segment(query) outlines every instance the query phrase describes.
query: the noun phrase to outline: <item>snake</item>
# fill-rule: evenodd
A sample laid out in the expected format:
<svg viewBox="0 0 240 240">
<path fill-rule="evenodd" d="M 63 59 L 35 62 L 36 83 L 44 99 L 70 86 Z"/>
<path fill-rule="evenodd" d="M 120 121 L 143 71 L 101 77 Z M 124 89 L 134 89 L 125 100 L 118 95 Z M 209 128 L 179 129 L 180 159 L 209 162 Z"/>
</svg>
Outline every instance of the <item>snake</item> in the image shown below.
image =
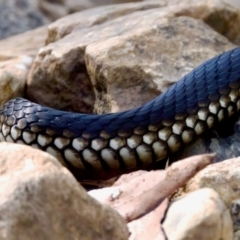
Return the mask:
<svg viewBox="0 0 240 240">
<path fill-rule="evenodd" d="M 235 48 L 204 62 L 182 78 L 157 97 L 141 106 L 122 112 L 102 114 L 90 114 L 67 112 L 46 107 L 22 98 L 15 98 L 5 103 L 0 111 L 0 141 L 12 142 L 31 146 L 49 153 L 54 156 L 65 166 L 70 170 L 77 179 L 105 179 L 138 169 L 148 169 L 160 163 L 166 162 L 170 155 L 178 151 L 191 142 L 204 132 L 216 125 L 217 123 L 239 111 L 240 107 L 240 48 Z"/>
</svg>

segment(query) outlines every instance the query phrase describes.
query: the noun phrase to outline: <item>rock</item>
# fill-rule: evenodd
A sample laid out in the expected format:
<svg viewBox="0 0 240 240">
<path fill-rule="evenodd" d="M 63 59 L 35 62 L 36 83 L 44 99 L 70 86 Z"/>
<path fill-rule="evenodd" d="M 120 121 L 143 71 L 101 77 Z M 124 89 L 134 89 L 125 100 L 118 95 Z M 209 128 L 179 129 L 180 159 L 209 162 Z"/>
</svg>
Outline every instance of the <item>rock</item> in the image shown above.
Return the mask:
<svg viewBox="0 0 240 240">
<path fill-rule="evenodd" d="M 116 211 L 104 206 L 89 196 L 81 186 L 76 181 L 66 168 L 63 167 L 55 158 L 44 152 L 25 146 L 14 144 L 0 143 L 0 210 L 0 239 L 22 240 L 29 239 L 34 239 L 38 240 L 47 239 L 88 239 L 86 240 L 95 239 L 128 239 L 128 231 L 125 222 Z"/>
<path fill-rule="evenodd" d="M 240 218 L 240 162 L 240 158 L 232 158 L 234 159 L 229 159 L 209 166 L 204 169 L 198 173 L 182 188 L 175 194 L 175 197 L 184 195 L 184 194 L 192 192 L 202 188 L 210 188 L 215 190 L 218 194 L 229 210 L 231 214 L 233 223 L 234 235 L 235 236 L 234 240 L 238 240 L 240 237 L 240 224 L 239 226 Z"/>
<path fill-rule="evenodd" d="M 194 239 L 203 240 L 209 239 L 214 240 L 228 240 L 233 239 L 233 234 L 232 223 L 230 215 L 228 210 L 224 204 L 221 199 L 215 191 L 211 189 L 206 188 L 204 189 L 200 189 L 172 202 L 166 214 L 165 219 L 162 226 L 166 235 L 168 240 L 196 240 Z"/>
<path fill-rule="evenodd" d="M 162 7 L 166 5 L 166 3 L 161 3 L 151 2 L 149 3 L 137 3 L 139 4 L 131 3 L 127 4 L 115 5 L 100 7 L 95 8 L 83 11 L 80 13 L 76 13 L 69 16 L 64 17 L 56 21 L 49 25 L 48 30 L 49 28 L 48 37 L 46 41 L 48 44 L 60 40 L 73 31 L 78 31 L 78 29 L 82 29 L 90 27 L 104 23 L 117 18 L 123 16 L 130 14 L 136 11 L 140 11 L 157 8 Z"/>
<path fill-rule="evenodd" d="M 0 39 L 6 38 L 9 36 L 20 33 L 24 32 L 31 29 L 36 28 L 45 24 L 50 23 L 50 22 L 38 9 L 38 1 L 36 0 L 23 0 L 19 1 L 15 0 L 10 0 L 6 1 L 4 0 L 0 0 L 0 20 L 1 24 L 0 29 Z"/>
<path fill-rule="evenodd" d="M 147 214 L 157 207 L 163 200 L 169 196 L 180 187 L 184 185 L 196 172 L 210 164 L 214 161 L 215 155 L 201 155 L 188 158 L 173 164 L 164 171 L 163 170 L 147 172 L 139 174 L 140 175 L 135 174 L 134 177 L 127 182 L 123 182 L 120 186 L 118 181 L 117 185 L 112 187 L 98 190 L 90 191 L 89 194 L 104 203 L 112 207 L 116 210 L 129 222 Z"/>
<path fill-rule="evenodd" d="M 187 16 L 198 19 L 202 19 L 205 23 L 212 27 L 213 29 L 226 37 L 231 41 L 239 45 L 240 41 L 239 27 L 236 22 L 240 20 L 240 9 L 236 8 L 236 4 L 234 1 L 220 0 L 200 0 L 202 1 L 194 0 L 184 0 L 180 3 L 176 0 L 168 0 L 166 6 L 169 6 L 164 9 L 164 15 L 175 17 L 182 16 Z"/>
<path fill-rule="evenodd" d="M 29 75 L 27 93 L 30 99 L 39 103 L 60 109 L 78 112 L 85 112 L 89 113 L 93 111 L 95 99 L 95 93 L 96 89 L 102 91 L 91 82 L 86 67 L 84 57 L 84 53 L 86 46 L 93 42 L 102 40 L 118 34 L 115 29 L 116 27 L 110 20 L 105 24 L 99 24 L 100 18 L 105 19 L 127 13 L 133 11 L 130 6 L 136 10 L 141 9 L 144 7 L 131 4 L 123 8 L 120 7 L 117 13 L 117 7 L 111 7 L 104 9 L 96 9 L 91 12 L 90 10 L 69 16 L 71 23 L 68 29 L 71 29 L 74 25 L 76 29 L 76 20 L 80 29 L 79 29 L 56 42 L 50 44 L 40 50 Z M 47 42 L 51 42 L 54 35 L 55 30 L 50 30 Z M 98 19 L 95 26 L 88 28 L 86 25 L 90 24 L 94 19 Z M 48 93 L 44 100 L 40 95 L 47 90 Z M 109 104 L 107 99 L 105 108 L 109 110 Z M 95 112 L 101 113 L 103 111 L 100 110 Z M 56 91 L 59 92 L 56 97 Z M 81 28 L 82 25 L 87 27 Z M 83 22 L 79 22 L 82 18 Z M 61 26 L 61 22 L 57 24 Z M 98 15 L 95 14 L 99 11 Z M 36 76 L 41 76 L 40 78 Z"/>
<path fill-rule="evenodd" d="M 43 46 L 46 37 L 47 31 L 47 27 L 43 27 L 0 41 L 0 87 L 1 91 L 0 100 L 0 107 L 9 100 L 16 97 L 23 97 L 26 85 L 26 81 L 29 70 L 36 55 L 39 48 Z"/>
<path fill-rule="evenodd" d="M 114 1 L 112 0 L 108 1 L 74 0 L 56 0 L 52 1 L 46 0 L 10 0 L 6 1 L 4 0 L 0 0 L 0 19 L 1 23 L 0 30 L 0 39 L 6 38 L 12 35 L 18 34 L 41 26 L 49 23 L 71 13 L 94 7 L 101 5 L 107 4 L 111 4 L 125 2 L 130 2 L 128 1 Z"/>
<path fill-rule="evenodd" d="M 30 99 L 41 104 L 60 109 L 81 112 L 92 112 L 99 113 L 120 111 L 141 105 L 159 94 L 180 78 L 202 62 L 222 52 L 236 47 L 224 37 L 214 31 L 201 21 L 188 17 L 175 17 L 185 13 L 191 17 L 191 13 L 200 13 L 196 16 L 201 17 L 200 12 L 210 6 L 203 0 L 196 7 L 192 3 L 190 14 L 187 10 L 190 6 L 185 4 L 166 6 L 166 2 L 160 3 L 150 3 L 126 4 L 118 6 L 110 6 L 106 8 L 97 8 L 80 12 L 61 19 L 49 26 L 49 32 L 47 41 L 48 45 L 41 49 L 34 63 L 28 78 L 27 94 Z M 218 8 L 215 14 L 223 18 L 223 21 L 227 21 L 226 17 Z M 234 8 L 229 7 L 229 14 L 239 16 Z M 220 9 L 228 9 L 223 3 Z M 204 17 L 212 16 L 209 11 Z"/>
<path fill-rule="evenodd" d="M 219 195 L 228 208 L 230 207 L 232 202 L 240 197 L 240 158 L 236 158 L 232 159 L 229 159 L 225 161 L 211 165 L 207 167 L 194 176 L 186 185 L 182 190 L 181 194 L 188 193 L 205 187 L 214 189 Z"/>
<path fill-rule="evenodd" d="M 59 0 L 50 1 L 48 0 L 39 0 L 39 7 L 48 18 L 53 21 L 66 15 L 72 13 L 80 11 L 87 9 L 104 5 L 110 5 L 122 3 L 135 2 L 140 2 L 140 0 L 63 0 L 65 1 Z"/>
<path fill-rule="evenodd" d="M 144 240 L 148 239 L 155 240 L 167 240 L 165 233 L 164 233 L 161 224 L 160 226 L 160 222 L 164 219 L 166 210 L 167 210 L 169 202 L 167 198 L 162 203 L 149 213 L 138 219 L 130 222 L 129 224 L 128 222 L 128 226 L 130 233 L 130 235 L 129 240 Z"/>
</svg>

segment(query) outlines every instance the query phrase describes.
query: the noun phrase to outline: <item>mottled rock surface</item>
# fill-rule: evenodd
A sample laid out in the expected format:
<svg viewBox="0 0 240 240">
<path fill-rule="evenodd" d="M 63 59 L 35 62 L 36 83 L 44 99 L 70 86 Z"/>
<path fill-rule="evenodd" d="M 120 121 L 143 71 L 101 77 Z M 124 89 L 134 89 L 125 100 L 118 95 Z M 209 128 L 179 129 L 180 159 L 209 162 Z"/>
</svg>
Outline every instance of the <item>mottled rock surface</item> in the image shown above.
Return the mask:
<svg viewBox="0 0 240 240">
<path fill-rule="evenodd" d="M 0 239 L 17 240 L 36 239 L 40 240 L 47 239 L 82 239 L 91 240 L 99 239 L 106 240 L 119 239 L 124 240 L 128 239 L 128 231 L 124 219 L 114 210 L 102 205 L 87 194 L 84 189 L 80 186 L 67 169 L 62 166 L 55 158 L 44 152 L 25 146 L 15 144 L 1 143 L 0 146 L 0 228 Z"/>
<path fill-rule="evenodd" d="M 41 49 L 34 63 L 28 78 L 27 94 L 30 99 L 39 103 L 66 110 L 99 113 L 120 111 L 141 105 L 159 94 L 185 74 L 204 61 L 222 52 L 235 47 L 235 45 L 201 21 L 207 22 L 214 14 L 225 22 L 229 23 L 234 34 L 228 34 L 232 38 L 237 38 L 237 22 L 228 20 L 229 15 L 235 20 L 240 17 L 239 10 L 227 5 L 220 1 L 215 1 L 211 4 L 205 0 L 194 3 L 184 2 L 178 5 L 175 1 L 151 2 L 94 8 L 61 19 L 50 25 L 47 40 L 48 45 Z M 193 19 L 193 16 L 202 20 Z M 217 18 L 216 22 L 221 21 Z"/>
<path fill-rule="evenodd" d="M 88 193 L 95 197 L 100 201 L 111 206 L 119 212 L 127 221 L 131 221 L 148 213 L 162 202 L 166 198 L 169 196 L 180 187 L 184 185 L 189 179 L 202 169 L 213 162 L 215 158 L 215 154 L 208 154 L 204 155 L 194 156 L 177 162 L 173 164 L 164 171 L 162 170 L 141 173 L 137 176 L 133 177 L 128 181 L 116 186 L 114 185 L 112 189 L 105 189 L 108 191 L 96 190 Z M 99 196 L 103 196 L 99 199 L 97 197 Z"/>
<path fill-rule="evenodd" d="M 81 11 L 90 8 L 96 7 L 102 5 L 131 2 L 130 0 L 126 1 L 122 0 L 118 1 L 111 0 L 107 1 L 85 0 L 46 0 L 0 0 L 0 39 L 6 38 L 12 35 L 18 34 L 41 26 L 49 23 L 57 19 L 67 15 L 71 13 Z"/>
<path fill-rule="evenodd" d="M 6 0 L 1 0 L 0 3 L 0 39 L 2 39 L 10 36 L 13 35 L 24 32 L 31 29 L 36 28 L 45 24 L 50 23 L 50 22 L 44 15 L 44 14 L 39 11 L 38 6 L 38 2 L 40 1 L 34 0 L 22 0 L 20 1 L 16 0 L 12 0 L 4 1 Z"/>
<path fill-rule="evenodd" d="M 225 161 L 211 165 L 207 167 L 201 171 L 184 186 L 177 194 L 178 196 L 183 194 L 192 192 L 205 187 L 214 189 L 219 195 L 222 200 L 228 208 L 230 212 L 232 217 L 235 235 L 236 237 L 239 236 L 240 224 L 239 226 L 240 218 L 240 162 L 240 158 L 236 158 L 232 159 L 229 159 Z"/>
<path fill-rule="evenodd" d="M 235 200 L 240 198 L 240 158 L 236 158 L 234 159 L 229 159 L 225 161 L 219 163 L 213 164 L 207 167 L 194 176 L 187 184 L 182 190 L 182 193 L 188 193 L 204 187 L 213 188 L 219 195 L 226 205 L 228 207 L 230 207 L 231 203 Z"/>
<path fill-rule="evenodd" d="M 47 31 L 47 27 L 43 27 L 15 36 L 13 36 L 0 42 L 0 86 L 1 90 L 0 99 L 0 107 L 9 100 L 13 98 L 19 97 L 23 97 L 26 85 L 26 79 L 33 61 L 38 51 L 38 49 L 44 46 L 44 42 L 46 37 Z"/>
<path fill-rule="evenodd" d="M 233 234 L 232 223 L 229 211 L 224 204 L 221 199 L 215 191 L 211 189 L 206 188 L 191 193 L 183 198 L 177 199 L 173 201 L 168 210 L 166 214 L 165 219 L 163 223 L 163 228 L 168 240 L 204 240 L 208 239 L 215 240 L 228 240 L 233 239 Z"/>
</svg>

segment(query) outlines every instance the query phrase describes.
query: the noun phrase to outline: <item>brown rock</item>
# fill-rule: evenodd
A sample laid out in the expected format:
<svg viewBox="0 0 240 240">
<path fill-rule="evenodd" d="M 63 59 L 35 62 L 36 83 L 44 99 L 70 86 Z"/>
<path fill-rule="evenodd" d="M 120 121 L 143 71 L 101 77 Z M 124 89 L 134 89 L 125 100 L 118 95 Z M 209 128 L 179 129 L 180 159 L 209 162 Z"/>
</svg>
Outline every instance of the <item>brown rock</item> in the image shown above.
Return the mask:
<svg viewBox="0 0 240 240">
<path fill-rule="evenodd" d="M 233 0 L 228 1 L 226 0 L 200 0 L 202 1 L 196 0 L 182 0 L 181 3 L 176 0 L 168 0 L 166 6 L 166 7 L 163 11 L 163 15 L 170 17 L 187 16 L 198 19 L 202 20 L 216 31 L 226 37 L 231 41 L 239 45 L 240 41 L 239 26 L 237 23 L 240 18 L 240 9 L 235 6 L 240 4 L 238 4 Z"/>
<path fill-rule="evenodd" d="M 232 223 L 230 215 L 228 210 L 217 193 L 211 189 L 206 188 L 191 193 L 182 198 L 175 200 L 170 206 L 165 217 L 165 219 L 162 226 L 166 235 L 169 240 L 173 239 L 176 240 L 204 240 L 208 239 L 215 240 L 228 240 L 233 239 L 233 234 Z"/>
<path fill-rule="evenodd" d="M 152 211 L 141 218 L 128 223 L 128 227 L 131 234 L 129 238 L 129 240 L 144 240 L 148 239 L 155 240 L 167 240 L 167 239 L 164 232 L 163 233 L 162 227 L 160 223 L 163 219 L 169 203 L 168 199 L 165 199 L 161 204 Z"/>
<path fill-rule="evenodd" d="M 62 18 L 49 25 L 48 30 L 49 28 L 47 43 L 55 42 L 61 39 L 72 32 L 79 31 L 79 29 L 82 29 L 105 23 L 112 20 L 117 18 L 123 16 L 130 14 L 136 11 L 141 11 L 149 9 L 157 8 L 167 5 L 164 1 L 159 3 L 155 2 L 145 3 L 131 3 L 127 4 L 115 5 L 100 7 L 91 9 L 70 15 Z M 92 42 L 90 40 L 89 44 Z"/>
<path fill-rule="evenodd" d="M 213 31 L 200 21 L 185 17 L 173 18 L 162 18 L 161 11 L 149 10 L 141 17 L 139 12 L 131 15 L 132 20 L 128 19 L 126 22 L 127 29 L 123 30 L 124 34 L 120 37 L 113 38 L 104 41 L 91 44 L 86 48 L 86 55 L 85 57 L 88 71 L 95 86 L 102 91 L 97 91 L 97 109 L 101 109 L 101 105 L 104 105 L 104 99 L 111 99 L 113 103 L 111 111 L 114 112 L 129 109 L 141 105 L 149 100 L 165 91 L 169 86 L 178 80 L 203 61 L 212 57 L 235 46 L 225 40 L 225 38 Z M 134 29 L 130 31 L 129 27 L 129 22 L 134 25 Z M 106 94 L 103 96 L 104 90 Z M 123 19 L 118 21 L 123 22 Z"/>
<path fill-rule="evenodd" d="M 128 222 L 145 215 L 157 207 L 163 200 L 169 196 L 193 176 L 198 171 L 214 161 L 215 155 L 199 155 L 174 163 L 164 171 L 153 171 L 137 175 L 126 183 L 114 187 L 101 190 L 95 190 L 88 193 L 102 202 L 109 205 L 118 211 Z"/>
<path fill-rule="evenodd" d="M 47 0 L 7 0 L 0 0 L 0 20 L 1 24 L 0 29 L 0 39 L 4 38 L 27 31 L 51 22 L 59 18 L 69 14 L 75 12 L 105 4 L 111 4 L 124 2 L 128 2 L 131 0 L 123 0 L 119 1 L 115 0 L 104 1 L 94 0 L 53 0 L 55 1 Z"/>
<path fill-rule="evenodd" d="M 47 35 L 47 26 L 44 26 L 39 28 L 32 30 L 26 32 L 15 36 L 9 37 L 8 39 L 2 40 L 0 42 L 0 61 L 9 60 L 15 57 L 22 57 L 23 55 L 27 55 L 33 57 L 34 59 L 36 55 L 40 48 L 44 46 L 45 44 L 46 39 Z"/>
<path fill-rule="evenodd" d="M 66 168 L 63 167 L 55 158 L 44 152 L 25 146 L 14 144 L 0 143 L 0 150 L 0 220 L 1 224 L 0 233 L 0 239 L 22 240 L 29 239 L 43 240 L 50 239 L 64 240 L 69 239 L 110 239 L 128 239 L 128 231 L 124 220 L 120 217 L 118 213 L 106 206 L 104 206 L 89 196 L 81 186 L 76 181 Z"/>
<path fill-rule="evenodd" d="M 38 0 L 20 0 L 22 1 L 14 0 L 10 0 L 6 1 L 4 0 L 0 0 L 0 20 L 1 24 L 0 29 L 0 39 L 6 38 L 12 35 L 18 34 L 27 31 L 41 26 L 50 22 L 38 8 Z"/>
<path fill-rule="evenodd" d="M 40 10 L 51 20 L 55 20 L 68 14 L 80 11 L 87 9 L 104 5 L 108 5 L 124 3 L 133 2 L 140 2 L 141 0 L 89 0 L 56 0 L 52 1 L 46 0 L 40 0 L 38 1 Z"/>
<path fill-rule="evenodd" d="M 95 100 L 95 93 L 96 89 L 101 91 L 95 83 L 91 82 L 87 71 L 84 57 L 85 47 L 93 42 L 103 40 L 119 34 L 116 28 L 119 24 L 115 25 L 110 21 L 105 24 L 97 24 L 96 26 L 83 28 L 80 26 L 85 25 L 86 19 L 88 19 L 86 25 L 99 15 L 104 19 L 117 15 L 117 16 L 133 10 L 128 7 L 123 10 L 120 6 L 118 14 L 111 10 L 111 8 L 118 8 L 116 7 L 97 10 L 101 12 L 97 15 L 93 10 L 91 17 L 91 11 L 84 11 L 81 13 L 80 19 L 83 19 L 83 23 L 79 23 L 79 15 L 72 15 L 70 20 L 72 25 L 67 28 L 71 29 L 75 22 L 74 18 L 78 18 L 77 23 L 78 21 L 79 30 L 68 35 L 64 38 L 41 49 L 34 63 L 29 76 L 27 93 L 30 99 L 36 102 L 56 108 L 66 110 L 88 112 L 86 113 L 92 112 Z M 109 100 L 104 101 L 105 109 L 109 110 Z M 134 11 L 144 8 L 142 6 L 134 5 Z M 100 108 L 99 113 L 103 112 Z"/>
</svg>

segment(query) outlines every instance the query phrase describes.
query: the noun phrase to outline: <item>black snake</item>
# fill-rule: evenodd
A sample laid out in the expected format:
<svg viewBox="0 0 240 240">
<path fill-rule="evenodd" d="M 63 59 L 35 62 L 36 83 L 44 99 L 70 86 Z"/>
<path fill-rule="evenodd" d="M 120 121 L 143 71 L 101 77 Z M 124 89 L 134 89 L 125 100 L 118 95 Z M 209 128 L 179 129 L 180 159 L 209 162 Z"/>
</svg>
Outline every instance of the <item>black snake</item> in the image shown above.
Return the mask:
<svg viewBox="0 0 240 240">
<path fill-rule="evenodd" d="M 131 170 L 146 168 L 160 162 L 164 161 L 173 153 L 218 122 L 236 112 L 240 109 L 240 48 L 236 48 L 211 59 L 205 62 L 185 76 L 163 93 L 143 106 L 126 111 L 117 113 L 98 115 L 93 115 L 67 112 L 51 109 L 31 102 L 25 99 L 17 98 L 9 101 L 5 104 L 0 112 L 0 141 L 14 142 L 28 145 L 46 151 L 53 155 L 72 171 L 75 176 L 79 179 L 107 178 Z"/>
</svg>

